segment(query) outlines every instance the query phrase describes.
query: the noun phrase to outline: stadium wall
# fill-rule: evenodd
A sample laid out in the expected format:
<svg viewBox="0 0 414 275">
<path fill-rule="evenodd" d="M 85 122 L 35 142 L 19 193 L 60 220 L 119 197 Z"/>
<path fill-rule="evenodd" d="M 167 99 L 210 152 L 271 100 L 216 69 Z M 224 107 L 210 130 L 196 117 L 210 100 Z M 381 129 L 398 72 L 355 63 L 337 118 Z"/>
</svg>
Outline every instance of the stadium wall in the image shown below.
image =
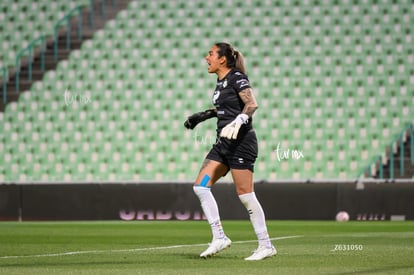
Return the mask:
<svg viewBox="0 0 414 275">
<path fill-rule="evenodd" d="M 204 219 L 199 203 L 192 190 L 191 183 L 78 183 L 57 183 L 11 184 L 0 184 L 0 220 L 40 221 L 95 220 L 197 220 Z M 300 182 L 256 183 L 255 190 L 269 220 L 331 220 L 335 218 L 336 213 L 343 210 L 349 213 L 351 220 L 382 220 L 399 219 L 414 220 L 414 181 L 381 181 L 353 182 Z M 213 188 L 221 213 L 221 218 L 230 220 L 248 219 L 247 212 L 241 204 L 231 183 L 219 183 Z"/>
</svg>

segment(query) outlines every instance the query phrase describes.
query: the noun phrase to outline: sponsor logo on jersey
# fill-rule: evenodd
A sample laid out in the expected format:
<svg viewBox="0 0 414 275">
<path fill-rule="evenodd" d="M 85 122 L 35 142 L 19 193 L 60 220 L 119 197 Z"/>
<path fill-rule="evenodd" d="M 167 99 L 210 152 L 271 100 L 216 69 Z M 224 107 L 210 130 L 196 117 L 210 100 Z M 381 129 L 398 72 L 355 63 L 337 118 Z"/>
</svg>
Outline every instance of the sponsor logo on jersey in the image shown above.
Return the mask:
<svg viewBox="0 0 414 275">
<path fill-rule="evenodd" d="M 239 88 L 243 88 L 244 87 L 249 86 L 249 84 L 248 80 L 244 79 L 242 79 L 235 82 L 239 85 Z"/>
</svg>

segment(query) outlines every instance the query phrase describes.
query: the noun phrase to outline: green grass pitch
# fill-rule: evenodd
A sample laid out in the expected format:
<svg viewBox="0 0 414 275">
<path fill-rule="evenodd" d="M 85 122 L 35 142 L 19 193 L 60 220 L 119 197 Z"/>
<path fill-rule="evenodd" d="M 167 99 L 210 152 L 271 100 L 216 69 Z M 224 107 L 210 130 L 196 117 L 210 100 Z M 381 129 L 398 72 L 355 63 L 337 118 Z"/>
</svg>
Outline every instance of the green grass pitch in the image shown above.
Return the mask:
<svg viewBox="0 0 414 275">
<path fill-rule="evenodd" d="M 210 238 L 210 230 L 206 221 L 167 221 L 163 222 L 138 221 L 128 222 L 0 222 L 0 274 L 235 274 L 398 274 L 414 274 L 414 222 L 355 221 L 342 223 L 326 221 L 268 221 L 268 228 L 278 253 L 275 257 L 257 262 L 243 261 L 257 245 L 253 231 L 249 221 L 223 221 L 224 229 L 233 242 L 230 248 L 209 259 L 200 259 L 198 255 L 206 248 Z"/>
</svg>

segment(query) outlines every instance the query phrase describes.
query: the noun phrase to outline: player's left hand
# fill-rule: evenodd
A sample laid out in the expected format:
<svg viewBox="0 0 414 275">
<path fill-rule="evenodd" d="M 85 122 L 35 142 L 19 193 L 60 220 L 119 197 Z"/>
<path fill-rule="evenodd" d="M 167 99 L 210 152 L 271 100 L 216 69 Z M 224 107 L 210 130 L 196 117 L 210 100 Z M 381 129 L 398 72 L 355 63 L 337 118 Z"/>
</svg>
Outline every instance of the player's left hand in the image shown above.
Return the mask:
<svg viewBox="0 0 414 275">
<path fill-rule="evenodd" d="M 247 123 L 249 118 L 247 114 L 239 114 L 233 121 L 225 126 L 222 130 L 220 134 L 220 137 L 223 137 L 229 139 L 237 139 L 237 136 L 240 129 L 242 125 Z"/>
</svg>

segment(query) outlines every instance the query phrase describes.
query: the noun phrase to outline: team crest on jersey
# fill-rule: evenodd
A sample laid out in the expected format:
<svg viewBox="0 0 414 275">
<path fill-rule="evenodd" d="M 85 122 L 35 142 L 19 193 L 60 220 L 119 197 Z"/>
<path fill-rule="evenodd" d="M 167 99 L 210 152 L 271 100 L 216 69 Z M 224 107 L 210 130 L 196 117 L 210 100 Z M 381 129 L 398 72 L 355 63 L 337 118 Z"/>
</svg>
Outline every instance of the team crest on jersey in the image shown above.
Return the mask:
<svg viewBox="0 0 414 275">
<path fill-rule="evenodd" d="M 223 87 L 224 89 L 227 85 L 227 79 L 225 79 L 223 83 Z"/>
<path fill-rule="evenodd" d="M 213 95 L 213 96 L 212 100 L 214 106 L 215 105 L 217 104 L 217 101 L 220 95 L 220 91 L 218 90 L 216 90 Z"/>
</svg>

